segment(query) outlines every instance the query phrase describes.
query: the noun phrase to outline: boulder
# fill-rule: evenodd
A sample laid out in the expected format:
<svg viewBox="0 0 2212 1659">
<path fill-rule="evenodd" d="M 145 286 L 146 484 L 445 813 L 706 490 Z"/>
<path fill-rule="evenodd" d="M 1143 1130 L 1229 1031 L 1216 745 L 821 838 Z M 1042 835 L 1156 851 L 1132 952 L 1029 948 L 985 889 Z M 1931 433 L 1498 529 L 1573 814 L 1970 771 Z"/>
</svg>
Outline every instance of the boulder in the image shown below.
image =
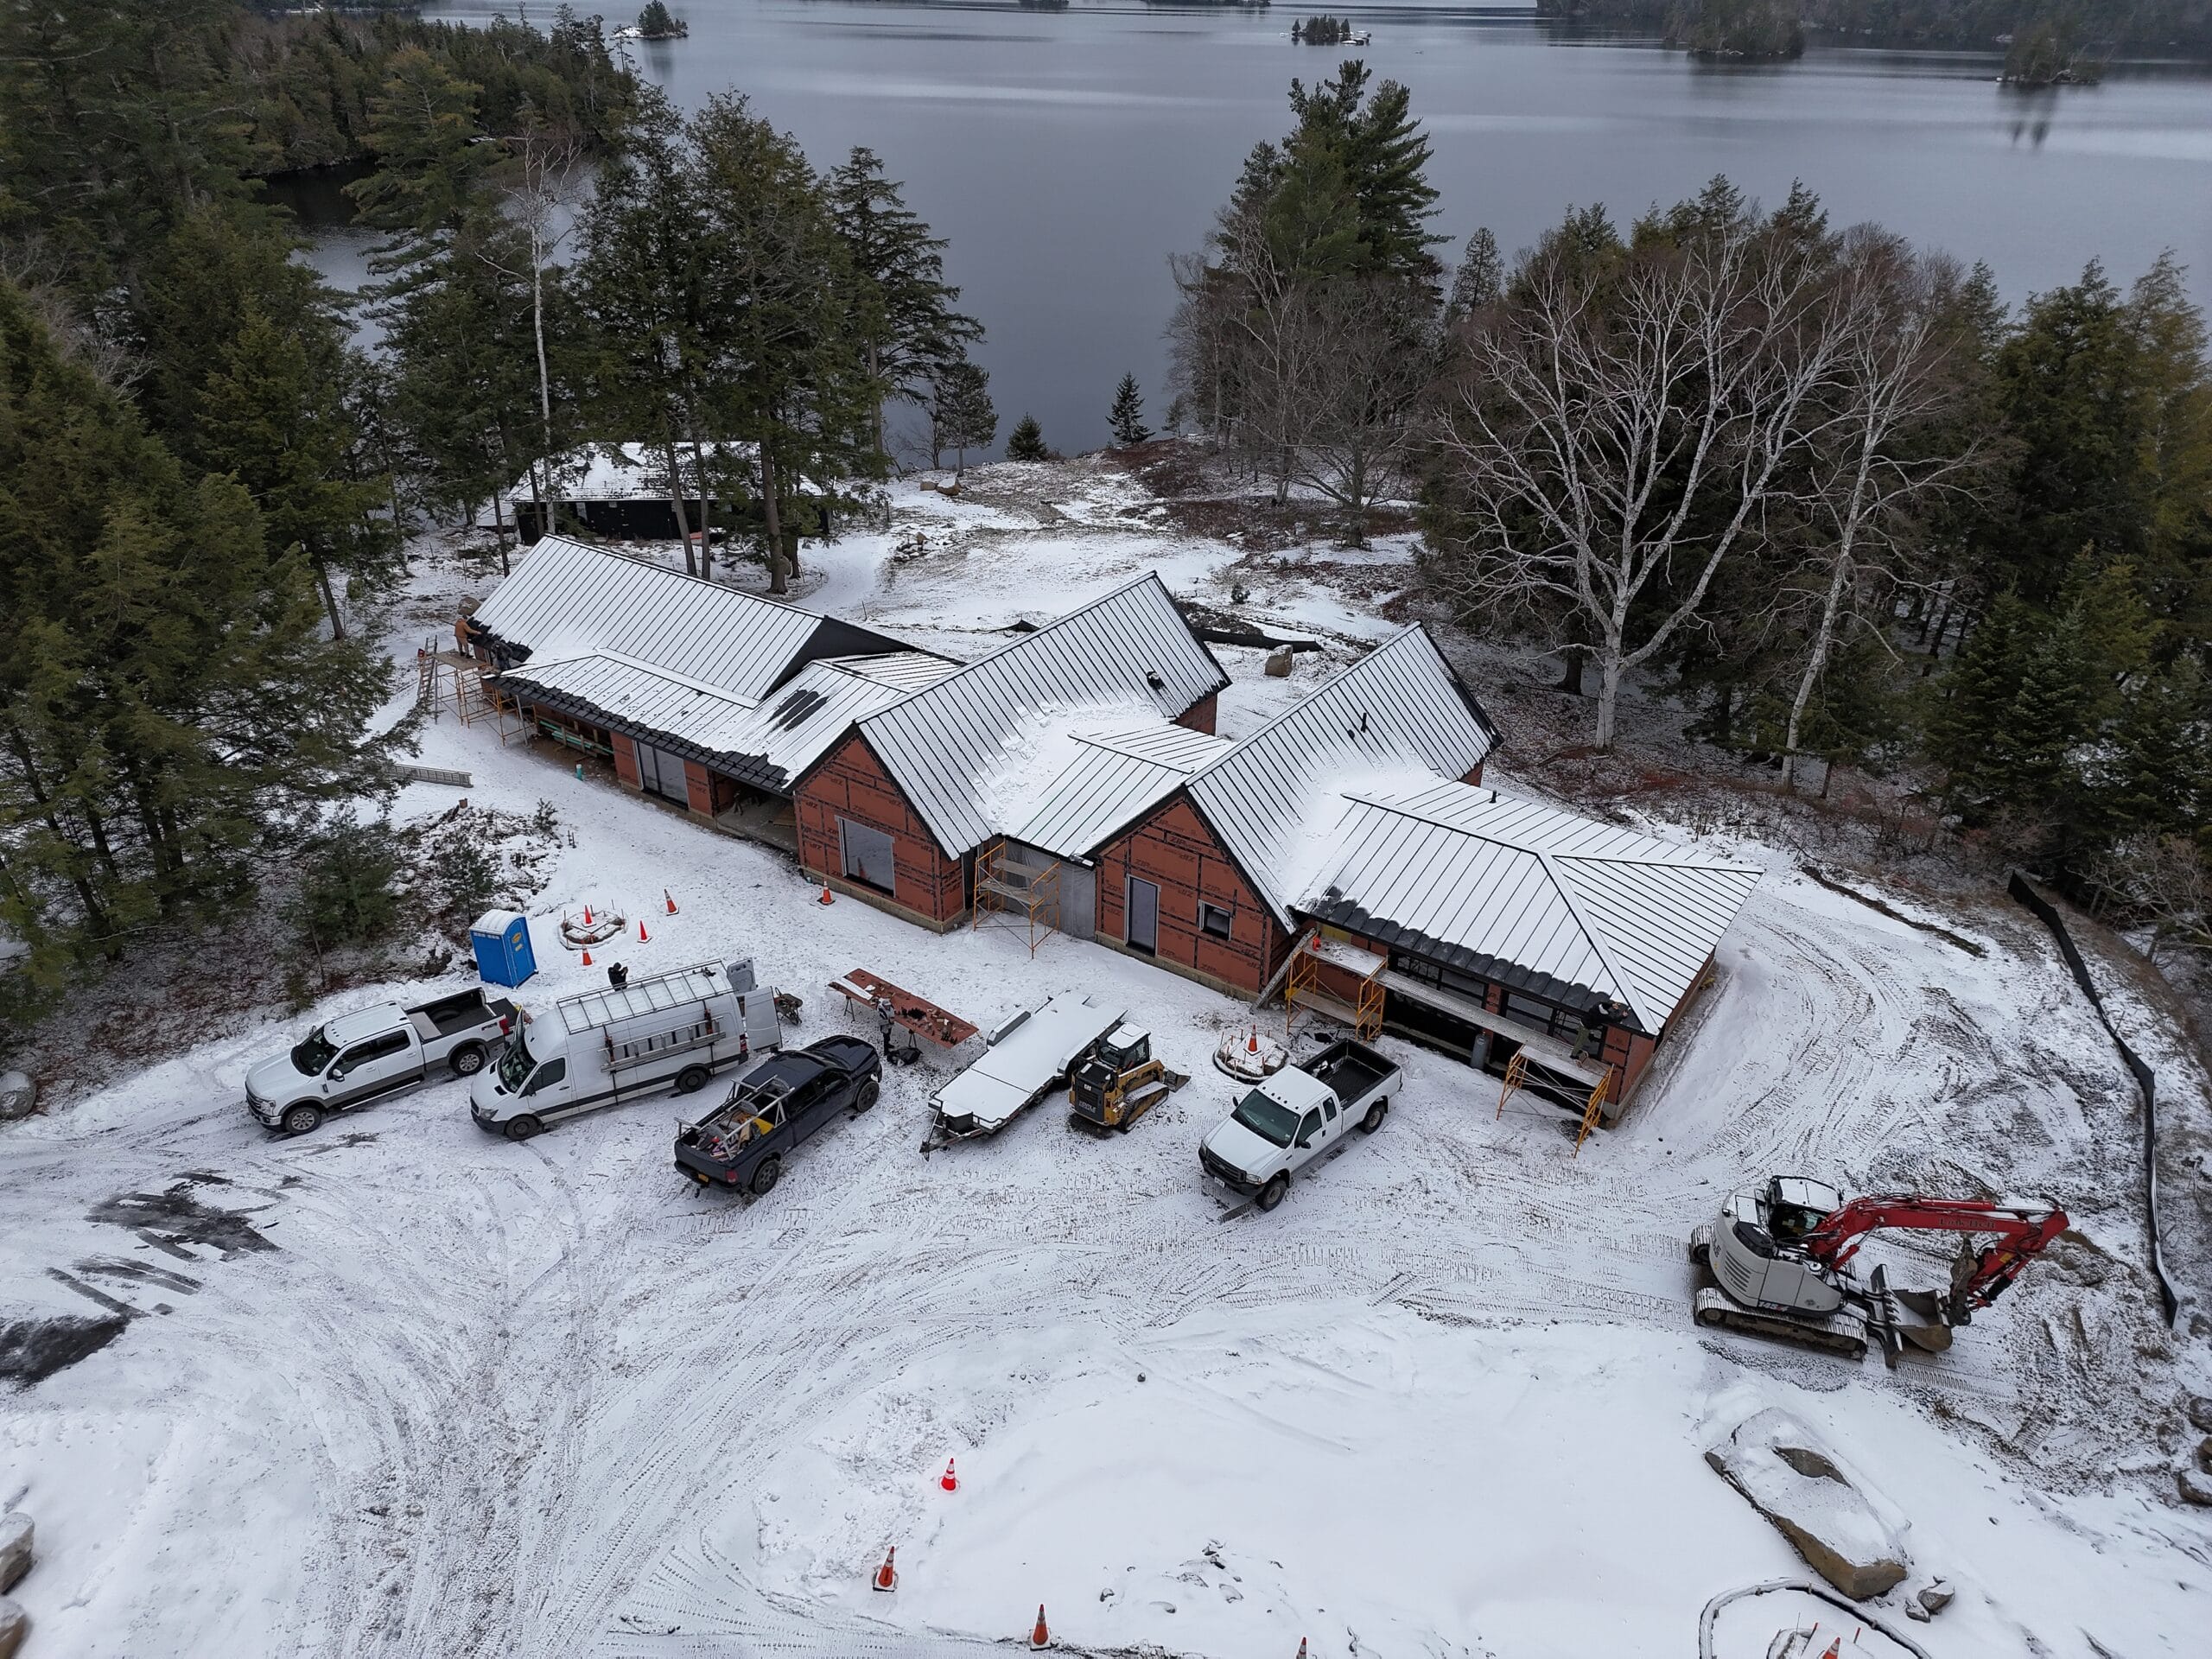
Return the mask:
<svg viewBox="0 0 2212 1659">
<path fill-rule="evenodd" d="M 1944 1579 L 1937 1578 L 1918 1592 L 1914 1604 L 1931 1616 L 1944 1610 L 1955 1598 L 1955 1590 Z"/>
<path fill-rule="evenodd" d="M 2190 1425 L 2201 1433 L 2212 1434 L 2212 1396 L 2190 1395 L 2184 1397 L 2183 1405 L 2184 1414 Z"/>
<path fill-rule="evenodd" d="M 28 1117 L 35 1107 L 36 1091 L 33 1082 L 23 1071 L 13 1070 L 0 1073 L 0 1122 Z"/>
<path fill-rule="evenodd" d="M 2208 1436 L 2199 1442 L 2196 1453 L 2196 1461 L 2200 1469 L 2208 1473 L 2212 1473 L 2212 1436 Z"/>
<path fill-rule="evenodd" d="M 19 1603 L 6 1596 L 0 1596 L 0 1659 L 13 1659 L 22 1647 L 29 1627 L 29 1615 Z"/>
<path fill-rule="evenodd" d="M 2192 1469 L 2184 1468 L 2177 1472 L 2177 1484 L 2180 1495 L 2189 1503 L 2212 1508 L 2212 1479 Z"/>
<path fill-rule="evenodd" d="M 34 1525 L 30 1516 L 19 1510 L 0 1515 L 0 1594 L 13 1589 L 29 1572 L 33 1561 Z"/>
<path fill-rule="evenodd" d="M 1843 1593 L 1860 1601 L 1882 1595 L 1904 1580 L 1910 1560 L 1900 1537 L 1843 1473 L 1818 1435 L 1788 1413 L 1770 1408 L 1754 1414 L 1706 1453 L 1707 1460 L 1783 1533 L 1815 1571 Z"/>
<path fill-rule="evenodd" d="M 1273 650 L 1265 660 L 1264 671 L 1267 677 L 1287 678 L 1292 675 L 1294 658 L 1293 652 L 1287 646 Z"/>
</svg>

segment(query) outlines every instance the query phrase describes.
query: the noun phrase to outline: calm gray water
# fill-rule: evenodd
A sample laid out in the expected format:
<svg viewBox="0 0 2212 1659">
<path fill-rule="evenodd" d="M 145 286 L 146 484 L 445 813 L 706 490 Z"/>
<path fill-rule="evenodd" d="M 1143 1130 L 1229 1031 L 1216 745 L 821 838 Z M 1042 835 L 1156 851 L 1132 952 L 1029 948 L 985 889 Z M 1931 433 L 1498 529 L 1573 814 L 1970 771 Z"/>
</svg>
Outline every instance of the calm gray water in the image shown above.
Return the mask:
<svg viewBox="0 0 2212 1659">
<path fill-rule="evenodd" d="M 1249 146 L 1285 130 L 1288 79 L 1326 75 L 1343 51 L 1293 45 L 1287 30 L 1304 10 L 1349 12 L 1375 35 L 1362 54 L 1380 77 L 1405 81 L 1433 139 L 1441 232 L 1457 242 L 1487 224 L 1508 251 L 1529 242 L 1569 205 L 1603 201 L 1621 219 L 1693 192 L 1716 172 L 1772 200 L 1802 178 L 1841 221 L 1877 219 L 1923 243 L 1991 264 L 2010 297 L 2073 279 L 2093 255 L 2125 281 L 2168 246 L 2190 263 L 2199 297 L 2212 299 L 2212 79 L 2185 67 L 2128 68 L 2095 87 L 2023 96 L 1997 87 L 1993 58 L 1819 49 L 1794 65 L 1716 71 L 1642 42 L 1563 40 L 1512 14 L 1459 6 L 1291 6 L 1250 13 L 1091 3 L 1054 13 L 939 0 L 673 0 L 692 30 L 688 41 L 630 47 L 635 64 L 687 107 L 722 89 L 739 89 L 826 167 L 858 143 L 881 153 L 917 209 L 951 243 L 947 264 L 990 336 L 982 353 L 1005 427 L 1031 410 L 1055 446 L 1071 451 L 1103 442 L 1111 387 L 1125 368 L 1136 372 L 1158 413 L 1167 362 L 1161 331 L 1174 302 L 1166 256 L 1197 246 Z M 338 241 L 320 257 L 334 275 L 357 280 L 359 247 Z M 512 3 L 445 0 L 429 14 L 479 20 Z M 620 24 L 628 0 L 592 0 Z"/>
</svg>

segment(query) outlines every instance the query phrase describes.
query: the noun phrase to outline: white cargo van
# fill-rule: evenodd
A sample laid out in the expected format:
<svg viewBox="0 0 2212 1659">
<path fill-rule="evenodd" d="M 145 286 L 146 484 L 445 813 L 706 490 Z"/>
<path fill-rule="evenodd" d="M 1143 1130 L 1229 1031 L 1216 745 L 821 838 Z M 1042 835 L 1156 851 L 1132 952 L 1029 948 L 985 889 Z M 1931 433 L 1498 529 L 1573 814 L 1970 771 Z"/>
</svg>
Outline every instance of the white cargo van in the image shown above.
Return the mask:
<svg viewBox="0 0 2212 1659">
<path fill-rule="evenodd" d="M 550 1124 L 590 1110 L 639 1098 L 671 1085 L 678 1094 L 702 1088 L 716 1071 L 782 1046 L 774 988 L 756 985 L 750 961 L 723 966 L 711 963 L 559 1000 L 548 1014 L 534 1016 L 525 1008 L 497 1065 L 479 1075 L 470 1091 L 472 1113 L 480 1128 L 517 1140 L 527 1139 Z"/>
</svg>

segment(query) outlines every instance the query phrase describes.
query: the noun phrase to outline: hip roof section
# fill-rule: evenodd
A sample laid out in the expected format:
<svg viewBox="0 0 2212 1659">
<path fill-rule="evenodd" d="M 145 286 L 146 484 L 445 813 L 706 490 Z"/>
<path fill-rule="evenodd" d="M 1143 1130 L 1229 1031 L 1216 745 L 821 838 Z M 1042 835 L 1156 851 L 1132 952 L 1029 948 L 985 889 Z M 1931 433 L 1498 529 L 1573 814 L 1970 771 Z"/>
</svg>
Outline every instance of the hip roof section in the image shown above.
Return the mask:
<svg viewBox="0 0 2212 1659">
<path fill-rule="evenodd" d="M 1759 868 L 1483 787 L 1442 782 L 1420 791 L 1351 795 L 1334 834 L 1339 852 L 1298 905 L 1311 915 L 1573 1005 L 1619 1004 L 1646 1034 L 1656 1035 L 1685 996 L 1760 877 Z"/>
</svg>

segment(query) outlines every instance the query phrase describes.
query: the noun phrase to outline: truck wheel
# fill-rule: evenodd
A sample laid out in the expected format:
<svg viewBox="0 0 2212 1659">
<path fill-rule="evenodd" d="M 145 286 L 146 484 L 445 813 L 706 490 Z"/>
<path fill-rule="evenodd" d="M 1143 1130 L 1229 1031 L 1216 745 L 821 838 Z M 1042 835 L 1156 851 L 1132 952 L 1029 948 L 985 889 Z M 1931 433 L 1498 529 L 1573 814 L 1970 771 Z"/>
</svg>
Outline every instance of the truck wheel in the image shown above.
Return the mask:
<svg viewBox="0 0 2212 1659">
<path fill-rule="evenodd" d="M 538 1117 L 525 1114 L 509 1121 L 505 1127 L 505 1138 L 517 1141 L 526 1141 L 542 1132 L 543 1126 Z"/>
<path fill-rule="evenodd" d="M 704 1066 L 692 1065 L 685 1068 L 677 1075 L 674 1091 L 681 1096 L 696 1092 L 706 1086 L 712 1074 Z"/>
<path fill-rule="evenodd" d="M 1262 1186 L 1255 1200 L 1257 1207 L 1263 1211 L 1271 1211 L 1279 1205 L 1287 1192 L 1289 1179 L 1287 1173 L 1279 1173 Z"/>
<path fill-rule="evenodd" d="M 780 1175 L 780 1158 L 772 1154 L 756 1166 L 749 1184 L 749 1190 L 756 1197 L 765 1196 L 776 1185 Z"/>
<path fill-rule="evenodd" d="M 316 1105 L 303 1103 L 290 1107 L 283 1114 L 281 1121 L 283 1129 L 288 1135 L 299 1136 L 311 1132 L 323 1122 L 323 1113 Z"/>
<path fill-rule="evenodd" d="M 1372 1135 L 1382 1127 L 1386 1117 L 1388 1108 L 1388 1101 L 1379 1101 L 1369 1109 L 1357 1126 L 1363 1134 Z"/>
<path fill-rule="evenodd" d="M 854 1099 L 855 1109 L 859 1112 L 865 1112 L 872 1109 L 877 1103 L 880 1097 L 880 1085 L 875 1080 L 871 1079 L 863 1083 L 856 1091 Z"/>
<path fill-rule="evenodd" d="M 481 1070 L 486 1060 L 486 1052 L 482 1043 L 472 1041 L 457 1046 L 449 1057 L 449 1066 L 455 1075 L 464 1077 L 470 1076 Z"/>
</svg>

